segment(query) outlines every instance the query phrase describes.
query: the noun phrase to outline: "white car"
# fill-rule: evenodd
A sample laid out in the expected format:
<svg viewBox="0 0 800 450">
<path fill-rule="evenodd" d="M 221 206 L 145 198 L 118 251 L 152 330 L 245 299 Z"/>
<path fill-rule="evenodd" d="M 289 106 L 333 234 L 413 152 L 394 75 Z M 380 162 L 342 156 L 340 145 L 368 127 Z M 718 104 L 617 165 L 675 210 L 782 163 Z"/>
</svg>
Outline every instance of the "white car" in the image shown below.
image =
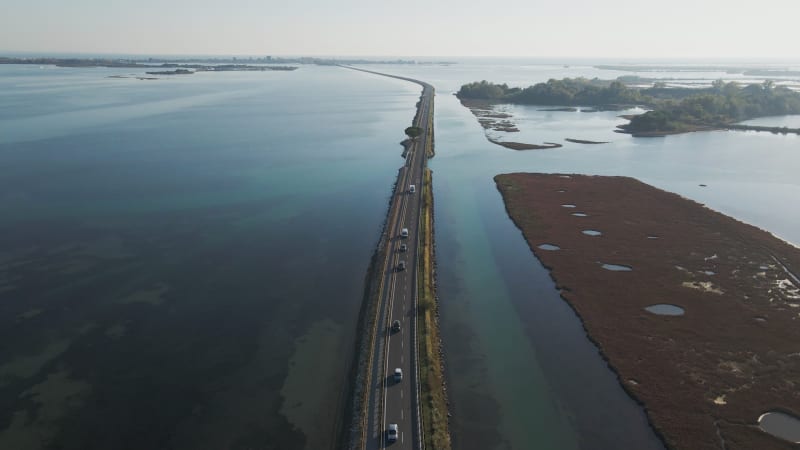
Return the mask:
<svg viewBox="0 0 800 450">
<path fill-rule="evenodd" d="M 388 428 L 387 437 L 388 441 L 393 442 L 397 440 L 398 438 L 399 431 L 398 430 L 398 425 L 396 424 L 389 424 Z"/>
<path fill-rule="evenodd" d="M 403 373 L 401 368 L 396 368 L 394 372 L 394 380 L 395 382 L 399 382 L 402 381 L 403 377 Z"/>
</svg>

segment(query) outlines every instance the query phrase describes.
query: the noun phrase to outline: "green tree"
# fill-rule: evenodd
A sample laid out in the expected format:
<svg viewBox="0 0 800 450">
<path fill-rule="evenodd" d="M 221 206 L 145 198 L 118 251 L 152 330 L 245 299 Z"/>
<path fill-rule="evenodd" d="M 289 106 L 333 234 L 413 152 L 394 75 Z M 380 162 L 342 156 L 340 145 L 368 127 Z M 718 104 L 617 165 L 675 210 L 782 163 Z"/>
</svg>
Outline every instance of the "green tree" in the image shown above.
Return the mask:
<svg viewBox="0 0 800 450">
<path fill-rule="evenodd" d="M 423 130 L 419 127 L 415 126 L 410 126 L 405 129 L 405 134 L 410 137 L 409 138 L 413 139 L 421 135 Z"/>
</svg>

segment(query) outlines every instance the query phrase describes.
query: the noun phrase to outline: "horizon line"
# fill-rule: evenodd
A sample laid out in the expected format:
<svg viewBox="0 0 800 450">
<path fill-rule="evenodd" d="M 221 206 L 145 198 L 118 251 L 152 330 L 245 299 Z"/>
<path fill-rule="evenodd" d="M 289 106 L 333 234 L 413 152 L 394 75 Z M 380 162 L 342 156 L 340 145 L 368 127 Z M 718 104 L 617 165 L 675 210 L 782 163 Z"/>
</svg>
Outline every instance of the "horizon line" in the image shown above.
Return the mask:
<svg viewBox="0 0 800 450">
<path fill-rule="evenodd" d="M 647 60 L 651 61 L 668 60 L 676 60 L 693 61 L 697 60 L 718 61 L 771 61 L 800 62 L 800 57 L 796 55 L 790 56 L 667 56 L 599 56 L 571 55 L 557 56 L 535 55 L 403 55 L 389 54 L 385 55 L 365 54 L 307 54 L 273 53 L 264 52 L 260 53 L 173 53 L 169 52 L 163 53 L 112 52 L 72 51 L 38 51 L 16 50 L 0 50 L 0 58 L 11 54 L 15 57 L 24 57 L 29 56 L 58 58 L 67 55 L 78 55 L 89 56 L 150 58 L 159 57 L 180 57 L 191 58 L 195 57 L 216 58 L 264 58 L 268 56 L 275 58 L 295 59 L 302 58 L 329 59 L 358 59 L 420 60 L 450 58 L 475 59 L 525 59 L 570 60 Z"/>
</svg>

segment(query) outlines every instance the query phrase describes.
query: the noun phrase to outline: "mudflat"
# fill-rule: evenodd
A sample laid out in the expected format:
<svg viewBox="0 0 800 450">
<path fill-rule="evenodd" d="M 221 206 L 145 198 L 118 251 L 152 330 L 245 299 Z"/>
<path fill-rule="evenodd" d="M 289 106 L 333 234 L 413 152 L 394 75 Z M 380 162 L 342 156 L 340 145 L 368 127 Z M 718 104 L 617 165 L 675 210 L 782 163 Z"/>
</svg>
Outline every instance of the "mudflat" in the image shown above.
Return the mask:
<svg viewBox="0 0 800 450">
<path fill-rule="evenodd" d="M 758 417 L 768 411 L 783 411 L 798 416 L 800 412 L 800 274 L 800 250 L 766 232 L 709 209 L 693 201 L 626 177 L 515 173 L 494 177 L 509 214 L 538 258 L 550 271 L 563 298 L 571 305 L 626 390 L 645 407 L 651 424 L 671 449 L 769 449 L 796 448 L 792 443 L 773 437 L 758 428 Z M 666 304 L 684 309 L 681 315 L 656 314 L 644 308 Z"/>
</svg>

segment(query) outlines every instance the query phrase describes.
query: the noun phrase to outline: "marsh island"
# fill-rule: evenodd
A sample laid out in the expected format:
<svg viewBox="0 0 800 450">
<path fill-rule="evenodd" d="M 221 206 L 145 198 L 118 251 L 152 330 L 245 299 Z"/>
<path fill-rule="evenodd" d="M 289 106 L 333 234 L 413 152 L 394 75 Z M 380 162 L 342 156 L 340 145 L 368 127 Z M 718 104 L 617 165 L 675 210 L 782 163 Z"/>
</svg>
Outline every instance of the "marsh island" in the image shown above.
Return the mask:
<svg viewBox="0 0 800 450">
<path fill-rule="evenodd" d="M 670 448 L 701 449 L 757 449 L 795 448 L 790 442 L 773 437 L 758 428 L 759 417 L 772 410 L 800 413 L 800 395 L 795 383 L 800 377 L 800 359 L 796 350 L 800 337 L 800 250 L 765 232 L 674 194 L 659 190 L 631 178 L 517 173 L 494 177 L 510 216 L 523 233 L 529 247 L 550 272 L 562 296 L 579 315 L 588 334 L 606 358 L 626 390 L 645 407 L 652 425 Z"/>
</svg>

